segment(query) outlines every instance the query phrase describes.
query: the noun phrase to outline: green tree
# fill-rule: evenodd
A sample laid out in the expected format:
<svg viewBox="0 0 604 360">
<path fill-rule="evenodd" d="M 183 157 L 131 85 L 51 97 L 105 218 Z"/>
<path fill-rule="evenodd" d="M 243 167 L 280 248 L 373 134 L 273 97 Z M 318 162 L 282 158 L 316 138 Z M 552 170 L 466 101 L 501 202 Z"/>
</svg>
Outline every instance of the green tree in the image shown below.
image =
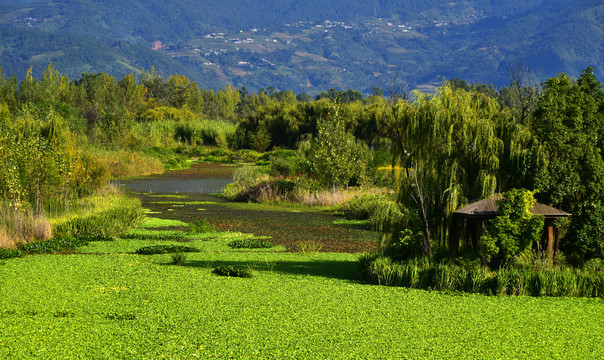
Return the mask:
<svg viewBox="0 0 604 360">
<path fill-rule="evenodd" d="M 422 223 L 424 255 L 431 256 L 431 219 L 436 220 L 440 228 L 441 240 L 445 237 L 448 217 L 458 207 L 467 203 L 469 199 L 487 198 L 496 190 L 499 159 L 503 151 L 503 142 L 497 135 L 497 122 L 500 111 L 496 101 L 482 93 L 453 88 L 450 84 L 444 84 L 434 96 L 415 92 L 415 101 L 400 100 L 391 108 L 391 114 L 384 114 L 383 120 L 393 146 L 393 159 L 395 167 L 401 170 L 397 172 L 399 199 L 407 208 L 415 208 Z"/>
<path fill-rule="evenodd" d="M 485 264 L 489 263 L 492 267 L 497 267 L 508 262 L 521 253 L 530 251 L 532 245 L 539 243 L 544 225 L 544 216 L 532 214 L 530 210 L 536 201 L 533 192 L 522 189 L 514 189 L 504 193 L 502 199 L 497 201 L 499 215 L 489 221 L 479 241 L 479 251 Z"/>
<path fill-rule="evenodd" d="M 562 246 L 566 252 L 576 252 L 589 256 L 603 256 L 604 220 L 600 215 L 604 206 L 604 161 L 602 157 L 604 142 L 604 91 L 594 75 L 592 68 L 586 68 L 575 82 L 564 73 L 546 81 L 543 93 L 539 99 L 532 121 L 532 129 L 540 147 L 533 152 L 540 152 L 542 160 L 539 166 L 534 167 L 529 175 L 540 201 L 551 204 L 573 214 L 569 232 Z"/>
<path fill-rule="evenodd" d="M 354 176 L 362 177 L 366 169 L 366 165 L 371 161 L 371 154 L 367 146 L 356 140 L 353 134 L 347 131 L 342 113 L 342 106 L 336 103 L 332 105 L 330 115 L 317 121 L 317 134 L 314 138 L 310 137 L 305 141 L 301 142 L 300 147 L 314 172 L 325 185 L 330 185 L 334 193 L 343 185 L 347 185 Z"/>
</svg>

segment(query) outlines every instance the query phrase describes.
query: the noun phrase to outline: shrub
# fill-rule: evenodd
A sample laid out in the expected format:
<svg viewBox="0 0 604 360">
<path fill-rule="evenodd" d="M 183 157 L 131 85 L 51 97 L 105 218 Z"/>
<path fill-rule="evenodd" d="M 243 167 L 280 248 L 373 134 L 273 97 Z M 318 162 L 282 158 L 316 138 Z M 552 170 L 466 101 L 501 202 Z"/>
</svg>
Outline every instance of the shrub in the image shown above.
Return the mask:
<svg viewBox="0 0 604 360">
<path fill-rule="evenodd" d="M 24 256 L 26 254 L 20 249 L 12 249 L 0 248 L 0 259 L 6 259 L 20 257 Z"/>
<path fill-rule="evenodd" d="M 203 219 L 198 219 L 188 225 L 188 231 L 190 234 L 194 234 L 211 233 L 218 231 L 217 230 L 216 226 L 208 222 L 207 220 Z"/>
<path fill-rule="evenodd" d="M 347 219 L 369 220 L 374 229 L 384 232 L 400 231 L 408 222 L 408 211 L 394 200 L 391 195 L 385 194 L 364 194 L 355 197 L 341 206 L 339 209 Z"/>
<path fill-rule="evenodd" d="M 393 202 L 393 200 L 391 196 L 383 194 L 364 194 L 362 195 L 356 196 L 341 206 L 339 210 L 346 218 L 364 220 L 370 219 L 371 217 L 382 204 Z"/>
<path fill-rule="evenodd" d="M 151 245 L 140 248 L 135 251 L 136 254 L 143 255 L 165 254 L 172 253 L 181 253 L 200 252 L 200 250 L 196 248 L 188 246 L 180 245 Z"/>
<path fill-rule="evenodd" d="M 186 253 L 180 252 L 176 253 L 171 255 L 171 260 L 172 260 L 171 264 L 179 266 L 181 266 L 185 264 L 187 256 Z"/>
<path fill-rule="evenodd" d="M 247 278 L 251 278 L 252 274 L 250 270 L 246 269 L 239 269 L 232 266 L 219 266 L 213 270 L 213 273 L 222 276 L 238 277 Z"/>
<path fill-rule="evenodd" d="M 252 249 L 257 248 L 270 248 L 275 246 L 271 243 L 271 242 L 263 240 L 255 239 L 240 239 L 232 241 L 227 245 L 231 247 L 232 248 L 248 248 Z"/>
</svg>

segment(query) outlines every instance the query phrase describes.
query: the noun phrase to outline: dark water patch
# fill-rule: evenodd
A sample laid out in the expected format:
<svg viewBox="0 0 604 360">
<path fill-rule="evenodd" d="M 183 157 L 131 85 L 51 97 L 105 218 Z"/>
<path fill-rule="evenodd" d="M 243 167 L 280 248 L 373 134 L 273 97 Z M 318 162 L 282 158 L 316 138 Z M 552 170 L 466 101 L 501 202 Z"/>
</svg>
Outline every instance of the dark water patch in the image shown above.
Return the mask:
<svg viewBox="0 0 604 360">
<path fill-rule="evenodd" d="M 201 193 L 205 194 L 220 193 L 225 186 L 232 182 L 232 176 L 237 166 L 208 163 L 195 163 L 190 169 L 182 170 L 174 170 L 168 171 L 163 174 L 123 180 L 118 180 L 117 183 L 134 192 L 155 193 Z"/>
<path fill-rule="evenodd" d="M 204 205 L 205 211 L 197 211 L 198 205 L 186 205 L 175 209 L 168 203 L 157 203 L 144 194 L 139 194 L 144 206 L 154 211 L 162 212 L 156 217 L 178 220 L 189 223 L 199 219 L 203 219 L 216 226 L 219 230 L 251 233 L 257 236 L 269 236 L 275 245 L 283 245 L 290 251 L 297 251 L 297 241 L 315 241 L 321 243 L 323 252 L 350 252 L 354 253 L 375 250 L 377 234 L 370 230 L 352 226 L 334 225 L 333 221 L 340 218 L 330 214 L 314 211 L 307 211 L 303 209 L 298 212 L 259 209 L 258 204 L 233 204 L 220 197 L 201 194 L 191 194 L 187 200 L 193 203 L 201 201 L 210 201 L 214 203 Z"/>
</svg>

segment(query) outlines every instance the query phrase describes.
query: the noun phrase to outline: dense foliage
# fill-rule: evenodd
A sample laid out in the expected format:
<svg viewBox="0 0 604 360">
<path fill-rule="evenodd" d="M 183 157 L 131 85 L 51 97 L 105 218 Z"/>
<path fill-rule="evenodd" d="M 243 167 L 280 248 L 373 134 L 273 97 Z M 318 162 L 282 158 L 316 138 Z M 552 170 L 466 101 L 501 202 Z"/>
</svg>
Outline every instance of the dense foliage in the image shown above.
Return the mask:
<svg viewBox="0 0 604 360">
<path fill-rule="evenodd" d="M 502 200 L 497 201 L 499 216 L 489 221 L 480 239 L 480 252 L 485 262 L 490 262 L 492 267 L 495 268 L 510 261 L 520 254 L 529 252 L 539 243 L 543 230 L 544 220 L 542 215 L 534 215 L 530 211 L 536 201 L 530 191 L 514 189 L 503 194 Z"/>
<path fill-rule="evenodd" d="M 604 94 L 591 68 L 585 69 L 576 81 L 563 74 L 544 82 L 540 95 L 534 87 L 527 88 L 523 78 L 513 79 L 511 86 L 497 93 L 493 88 L 456 79 L 445 83 L 433 94 L 418 92 L 386 100 L 379 90 L 367 98 L 351 90 L 344 92 L 330 89 L 316 99 L 270 88 L 254 93 L 228 86 L 218 92 L 203 89 L 184 75 L 162 77 L 155 69 L 125 76 L 120 81 L 104 73 L 86 74 L 71 82 L 50 64 L 39 81 L 28 73 L 24 81 L 2 77 L 0 106 L 4 141 L 0 148 L 3 154 L 0 189 L 3 199 L 15 205 L 41 209 L 63 199 L 90 193 L 107 178 L 107 169 L 117 169 L 128 156 L 110 157 L 94 149 L 118 149 L 159 158 L 176 165 L 188 156 L 225 161 L 256 161 L 255 165 L 236 170 L 235 183 L 224 190 L 228 198 L 247 201 L 285 200 L 302 202 L 341 203 L 347 199 L 317 200 L 317 190 L 336 189 L 346 185 L 393 186 L 397 193 L 397 206 L 380 204 L 370 222 L 387 233 L 381 244 L 393 253 L 431 256 L 434 251 L 445 252 L 452 212 L 467 203 L 515 188 L 535 189 L 537 200 L 574 214 L 559 248 L 579 263 L 604 254 L 599 234 L 603 199 L 602 128 Z M 531 247 L 532 239 L 513 246 L 487 230 L 482 253 L 493 263 L 504 263 Z M 384 164 L 392 163 L 390 179 L 384 180 Z"/>
</svg>

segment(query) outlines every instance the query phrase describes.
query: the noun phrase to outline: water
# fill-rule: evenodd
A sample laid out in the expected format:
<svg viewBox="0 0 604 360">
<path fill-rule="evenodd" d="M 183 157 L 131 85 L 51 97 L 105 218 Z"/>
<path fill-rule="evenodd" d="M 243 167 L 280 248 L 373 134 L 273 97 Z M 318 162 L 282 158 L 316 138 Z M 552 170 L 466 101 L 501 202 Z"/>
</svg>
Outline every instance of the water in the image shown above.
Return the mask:
<svg viewBox="0 0 604 360">
<path fill-rule="evenodd" d="M 205 194 L 220 193 L 225 186 L 233 181 L 229 178 L 208 178 L 186 179 L 175 179 L 153 178 L 143 178 L 132 180 L 122 180 L 118 181 L 119 186 L 123 186 L 134 192 L 153 193 L 201 193 Z"/>
</svg>

